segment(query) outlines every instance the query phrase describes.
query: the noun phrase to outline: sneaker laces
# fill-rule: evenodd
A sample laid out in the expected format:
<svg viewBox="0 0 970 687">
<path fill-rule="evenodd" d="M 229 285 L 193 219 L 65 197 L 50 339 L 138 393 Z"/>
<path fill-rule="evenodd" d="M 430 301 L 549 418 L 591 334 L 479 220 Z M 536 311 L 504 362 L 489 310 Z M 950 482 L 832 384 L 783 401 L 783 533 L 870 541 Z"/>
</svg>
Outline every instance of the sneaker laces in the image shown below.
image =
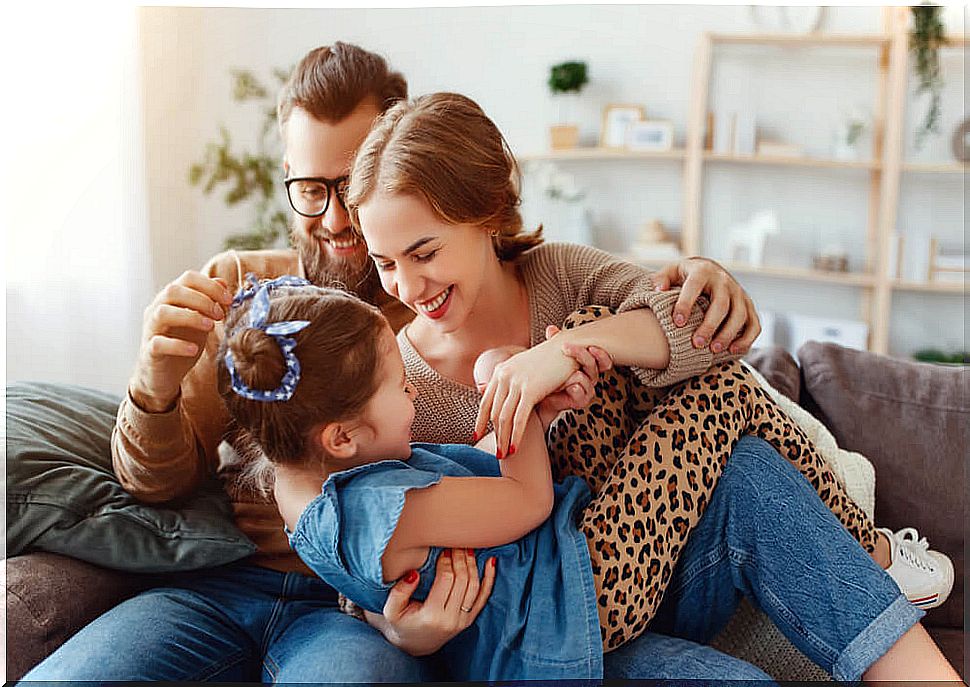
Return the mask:
<svg viewBox="0 0 970 687">
<path fill-rule="evenodd" d="M 899 554 L 912 565 L 928 572 L 935 572 L 935 566 L 928 555 L 929 545 L 926 537 L 920 537 L 919 533 L 914 527 L 907 527 L 896 532 L 893 537 L 898 546 Z"/>
</svg>

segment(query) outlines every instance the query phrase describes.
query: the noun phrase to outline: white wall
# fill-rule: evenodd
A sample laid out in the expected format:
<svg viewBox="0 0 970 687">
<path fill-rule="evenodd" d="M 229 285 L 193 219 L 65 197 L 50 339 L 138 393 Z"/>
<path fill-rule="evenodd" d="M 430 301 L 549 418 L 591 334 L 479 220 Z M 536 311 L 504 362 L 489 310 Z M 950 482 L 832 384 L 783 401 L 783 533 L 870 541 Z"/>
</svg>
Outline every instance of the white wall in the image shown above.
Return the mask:
<svg viewBox="0 0 970 687">
<path fill-rule="evenodd" d="M 649 116 L 673 120 L 678 144 L 684 139 L 694 49 L 702 31 L 751 32 L 757 29 L 746 6 L 574 5 L 566 6 L 296 10 L 153 8 L 140 10 L 144 66 L 150 225 L 154 255 L 152 279 L 156 288 L 220 249 L 224 237 L 242 227 L 245 210 L 227 210 L 217 197 L 206 197 L 187 183 L 187 169 L 225 122 L 237 140 L 245 141 L 259 125 L 259 115 L 229 101 L 229 68 L 249 68 L 268 78 L 271 68 L 292 66 L 308 49 L 337 40 L 354 42 L 381 53 L 408 76 L 413 95 L 443 89 L 473 96 L 499 125 L 518 154 L 541 151 L 547 147 L 547 129 L 557 116 L 545 83 L 550 64 L 572 58 L 588 61 L 591 80 L 577 107 L 584 143 L 597 139 L 603 105 L 618 102 L 642 104 Z M 768 54 L 737 51 L 718 57 L 712 93 L 714 107 L 753 106 L 761 129 L 792 140 L 800 136 L 809 151 L 825 152 L 842 112 L 854 105 L 875 103 L 874 50 L 836 52 L 775 49 Z M 794 242 L 811 248 L 832 233 L 848 237 L 847 247 L 861 259 L 869 182 L 865 173 L 741 168 L 734 166 L 708 171 L 703 221 L 708 230 L 705 251 L 716 257 L 723 246 L 716 230 L 764 206 L 776 207 Z M 566 164 L 580 179 L 593 212 L 596 243 L 607 249 L 622 250 L 644 222 L 657 217 L 677 230 L 682 210 L 681 166 L 678 162 Z M 941 338 L 951 349 L 964 344 L 963 298 L 923 294 L 901 300 L 892 342 L 893 352 L 907 352 Z M 859 290 L 803 284 L 754 278 L 742 280 L 762 307 L 858 318 L 862 304 Z M 948 87 L 944 108 L 944 135 L 911 159 L 949 159 L 949 131 L 964 117 L 963 64 L 951 51 L 945 65 Z M 963 229 L 963 201 L 957 181 L 927 180 L 935 196 L 934 227 L 960 239 Z M 835 33 L 873 33 L 882 27 L 879 7 L 827 8 L 822 29 Z M 927 196 L 911 189 L 905 191 L 900 224 L 925 223 Z M 963 31 L 961 8 L 946 9 L 950 30 Z M 934 311 L 939 323 L 909 318 L 912 308 Z M 526 197 L 526 219 L 539 220 L 537 199 Z"/>
</svg>

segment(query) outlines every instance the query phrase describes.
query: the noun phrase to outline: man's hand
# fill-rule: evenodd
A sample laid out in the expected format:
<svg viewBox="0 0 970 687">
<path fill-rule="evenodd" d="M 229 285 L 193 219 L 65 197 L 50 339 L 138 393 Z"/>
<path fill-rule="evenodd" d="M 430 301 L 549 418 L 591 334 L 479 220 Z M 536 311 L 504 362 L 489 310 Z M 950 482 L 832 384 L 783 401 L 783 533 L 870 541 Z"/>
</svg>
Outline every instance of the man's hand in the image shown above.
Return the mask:
<svg viewBox="0 0 970 687">
<path fill-rule="evenodd" d="M 694 335 L 694 346 L 700 348 L 709 345 L 715 354 L 729 349 L 732 354 L 742 354 L 747 352 L 761 331 L 760 322 L 752 300 L 731 274 L 715 261 L 700 257 L 687 257 L 676 263 L 665 267 L 651 275 L 656 288 L 662 291 L 674 286 L 681 286 L 681 292 L 674 309 L 674 321 L 676 326 L 684 326 L 698 296 L 704 292 L 710 299 L 710 305 L 701 324 Z"/>
<path fill-rule="evenodd" d="M 398 581 L 390 591 L 382 615 L 364 611 L 367 622 L 379 630 L 393 645 L 414 656 L 431 655 L 474 622 L 491 594 L 496 574 L 496 558 L 490 558 L 485 564 L 483 577 L 480 582 L 473 550 L 452 549 L 443 551 L 437 562 L 434 582 L 424 602 L 412 601 L 411 596 L 419 584 L 418 574 L 413 571 Z"/>
<path fill-rule="evenodd" d="M 142 339 L 136 367 L 129 384 L 129 390 L 135 403 L 147 412 L 163 412 L 171 408 L 178 396 L 182 380 L 197 362 L 204 348 L 209 332 L 214 328 L 216 320 L 222 320 L 232 299 L 225 281 L 208 277 L 196 271 L 188 271 L 163 288 L 144 312 Z"/>
</svg>

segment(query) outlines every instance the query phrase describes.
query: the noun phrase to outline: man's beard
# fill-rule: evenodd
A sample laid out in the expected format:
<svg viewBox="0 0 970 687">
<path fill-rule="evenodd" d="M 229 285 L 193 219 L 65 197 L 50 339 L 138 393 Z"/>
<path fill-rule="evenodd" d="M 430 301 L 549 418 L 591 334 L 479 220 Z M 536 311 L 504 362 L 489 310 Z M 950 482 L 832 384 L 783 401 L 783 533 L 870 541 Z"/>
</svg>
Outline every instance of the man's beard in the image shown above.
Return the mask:
<svg viewBox="0 0 970 687">
<path fill-rule="evenodd" d="M 377 304 L 377 298 L 383 291 L 378 274 L 370 260 L 365 260 L 362 265 L 353 260 L 342 260 L 331 257 L 323 246 L 318 231 L 309 236 L 298 228 L 292 227 L 291 238 L 301 258 L 307 278 L 313 285 L 338 288 L 351 292 L 371 304 Z"/>
</svg>

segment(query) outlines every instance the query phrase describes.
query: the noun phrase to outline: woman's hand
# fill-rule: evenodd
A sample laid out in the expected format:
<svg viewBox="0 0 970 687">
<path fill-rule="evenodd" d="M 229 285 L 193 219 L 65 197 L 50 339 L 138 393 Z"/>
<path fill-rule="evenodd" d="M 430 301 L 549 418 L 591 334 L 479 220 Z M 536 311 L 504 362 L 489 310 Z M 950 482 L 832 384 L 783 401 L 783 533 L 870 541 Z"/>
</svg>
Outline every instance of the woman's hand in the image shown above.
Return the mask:
<svg viewBox="0 0 970 687">
<path fill-rule="evenodd" d="M 491 594 L 496 574 L 496 561 L 494 557 L 486 561 L 483 579 L 479 579 L 474 551 L 461 549 L 447 549 L 438 557 L 434 582 L 424 602 L 412 601 L 411 597 L 419 582 L 417 573 L 409 582 L 407 576 L 398 581 L 390 591 L 382 615 L 364 611 L 367 622 L 379 630 L 395 646 L 413 656 L 431 655 L 474 622 Z"/>
<path fill-rule="evenodd" d="M 681 286 L 681 292 L 673 311 L 675 326 L 684 326 L 697 298 L 702 292 L 710 297 L 710 304 L 703 321 L 694 334 L 694 347 L 701 348 L 709 344 L 713 353 L 719 353 L 727 349 L 733 354 L 742 354 L 747 352 L 761 331 L 760 322 L 752 300 L 731 274 L 715 261 L 700 257 L 687 257 L 676 263 L 665 267 L 651 275 L 657 289 L 662 291 L 674 286 Z"/>
</svg>

